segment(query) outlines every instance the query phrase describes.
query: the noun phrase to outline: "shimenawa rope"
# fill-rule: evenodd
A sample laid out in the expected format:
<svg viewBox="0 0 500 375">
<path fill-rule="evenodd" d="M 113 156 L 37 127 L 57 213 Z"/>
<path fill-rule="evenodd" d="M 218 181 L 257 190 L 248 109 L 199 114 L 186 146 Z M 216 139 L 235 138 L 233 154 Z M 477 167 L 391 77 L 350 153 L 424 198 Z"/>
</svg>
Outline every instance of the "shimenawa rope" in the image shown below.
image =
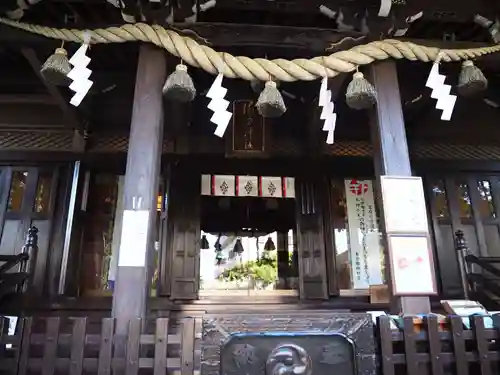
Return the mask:
<svg viewBox="0 0 500 375">
<path fill-rule="evenodd" d="M 186 63 L 194 67 L 200 68 L 214 75 L 219 73 L 218 67 L 224 67 L 223 74 L 229 78 L 266 81 L 271 77 L 275 80 L 289 82 L 301 80 L 309 81 L 326 76 L 333 77 L 341 73 L 353 72 L 358 66 L 370 64 L 376 60 L 384 60 L 390 58 L 399 59 L 418 60 L 426 62 L 435 61 L 439 53 L 442 61 L 447 62 L 465 60 L 500 51 L 500 44 L 482 48 L 464 49 L 441 49 L 419 45 L 406 41 L 387 39 L 357 46 L 345 51 L 339 51 L 327 56 L 321 56 L 310 59 L 296 59 L 292 60 L 280 59 L 271 60 L 260 58 L 251 58 L 243 56 L 234 56 L 228 53 L 218 52 L 208 46 L 202 45 L 193 39 L 158 25 L 150 25 L 143 23 L 127 24 L 117 27 L 100 28 L 92 30 L 60 29 L 18 22 L 0 17 L 0 23 L 46 37 L 65 41 L 82 43 L 84 33 L 90 33 L 92 43 L 120 43 L 136 41 L 149 42 L 166 50 Z"/>
</svg>

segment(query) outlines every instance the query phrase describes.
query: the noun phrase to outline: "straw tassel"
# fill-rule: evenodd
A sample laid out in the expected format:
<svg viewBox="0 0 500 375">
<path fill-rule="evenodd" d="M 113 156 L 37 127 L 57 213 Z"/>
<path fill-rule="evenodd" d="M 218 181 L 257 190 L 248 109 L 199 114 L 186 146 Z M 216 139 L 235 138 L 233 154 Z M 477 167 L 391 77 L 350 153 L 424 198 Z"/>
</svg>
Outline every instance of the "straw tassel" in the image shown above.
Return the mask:
<svg viewBox="0 0 500 375">
<path fill-rule="evenodd" d="M 461 96 L 471 96 L 485 90 L 488 86 L 488 82 L 481 70 L 470 60 L 467 60 L 463 62 L 461 71 L 459 77 L 459 82 L 457 86 L 457 90 Z"/>
<path fill-rule="evenodd" d="M 163 88 L 163 93 L 166 98 L 177 101 L 182 102 L 191 102 L 195 98 L 196 94 L 196 90 L 192 79 L 187 71 L 187 66 L 183 64 L 176 65 L 175 71 L 171 73 L 167 79 Z"/>
<path fill-rule="evenodd" d="M 364 109 L 368 109 L 372 107 L 376 104 L 377 100 L 376 96 L 376 92 L 373 86 L 364 76 L 361 72 L 354 73 L 352 81 L 348 84 L 346 95 L 346 103 L 350 108 L 359 110 Z"/>
<path fill-rule="evenodd" d="M 260 115 L 266 118 L 274 118 L 279 117 L 286 112 L 286 107 L 282 96 L 277 87 L 276 83 L 270 80 L 266 82 L 265 86 L 258 98 L 256 105 L 258 111 Z"/>
<path fill-rule="evenodd" d="M 71 71 L 71 67 L 69 63 L 68 54 L 66 50 L 62 47 L 56 49 L 54 53 L 50 56 L 47 59 L 41 68 L 40 73 L 45 80 L 55 85 L 61 86 L 65 86 L 69 85 L 70 81 L 67 77 L 67 74 Z"/>
</svg>

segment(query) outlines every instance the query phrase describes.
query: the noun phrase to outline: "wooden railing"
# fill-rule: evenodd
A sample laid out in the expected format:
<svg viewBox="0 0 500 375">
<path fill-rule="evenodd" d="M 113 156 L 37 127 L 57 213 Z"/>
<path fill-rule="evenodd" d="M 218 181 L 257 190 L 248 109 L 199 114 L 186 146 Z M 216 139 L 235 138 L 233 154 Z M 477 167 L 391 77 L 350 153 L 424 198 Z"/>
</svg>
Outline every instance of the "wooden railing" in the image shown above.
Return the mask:
<svg viewBox="0 0 500 375">
<path fill-rule="evenodd" d="M 61 318 L 55 317 L 36 321 L 30 318 L 21 319 L 16 334 L 8 336 L 5 328 L 6 320 L 0 328 L 0 374 L 40 374 L 44 375 L 63 374 L 77 375 L 86 374 L 164 374 L 193 375 L 199 373 L 199 357 L 195 355 L 195 332 L 199 322 L 196 317 L 182 320 L 177 334 L 169 334 L 169 319 L 158 318 L 151 333 L 143 326 L 140 319 L 131 321 L 126 342 L 126 354 L 118 359 L 113 350 L 119 337 L 114 333 L 114 319 L 102 319 L 100 333 L 94 333 L 91 325 L 86 318 L 73 318 L 68 326 Z M 500 317 L 491 317 L 494 328 L 485 328 L 483 317 L 471 317 L 470 329 L 465 328 L 460 317 L 450 317 L 444 324 L 432 316 L 426 318 L 423 325 L 416 326 L 412 317 L 404 318 L 399 326 L 394 328 L 389 317 L 381 316 L 374 328 L 378 347 L 377 354 L 379 366 L 373 372 L 382 375 L 494 375 L 500 373 Z M 331 374 L 335 373 L 333 366 Z"/>
<path fill-rule="evenodd" d="M 500 310 L 500 257 L 484 257 L 471 254 L 468 248 L 463 232 L 459 230 L 455 234 L 455 243 L 461 269 L 465 297 L 480 301 L 488 310 Z"/>
<path fill-rule="evenodd" d="M 0 304 L 3 297 L 12 293 L 21 293 L 28 290 L 33 279 L 32 277 L 36 262 L 38 249 L 38 229 L 33 226 L 29 228 L 25 243 L 19 254 L 11 255 L 0 255 Z M 16 271 L 15 267 L 19 267 Z"/>
<path fill-rule="evenodd" d="M 500 336 L 499 332 L 500 322 L 500 315 L 492 318 L 494 328 L 486 329 L 484 325 L 484 318 L 479 316 L 470 317 L 471 329 L 464 329 L 462 318 L 457 316 L 450 316 L 445 324 L 439 323 L 436 317 L 430 316 L 424 320 L 424 325 L 420 329 L 416 329 L 413 318 L 409 317 L 404 318 L 400 329 L 391 331 L 389 317 L 380 317 L 376 329 L 376 335 L 379 341 L 379 362 L 381 366 L 380 374 L 387 375 L 495 375 L 500 373 Z"/>
<path fill-rule="evenodd" d="M 182 320 L 179 334 L 169 334 L 169 318 L 157 318 L 154 333 L 144 333 L 142 321 L 138 319 L 130 321 L 127 337 L 121 338 L 115 334 L 113 318 L 102 319 L 100 333 L 90 333 L 87 318 L 73 318 L 64 321 L 58 316 L 44 319 L 25 318 L 20 321 L 14 335 L 7 335 L 8 320 L 4 319 L 0 339 L 0 374 L 32 374 L 39 373 L 44 375 L 63 374 L 108 374 L 115 373 L 134 374 L 143 373 L 166 374 L 193 375 L 195 371 L 194 365 L 195 317 Z M 116 357 L 114 351 L 117 341 L 123 339 L 125 342 L 125 357 Z M 43 325 L 43 331 L 39 332 Z"/>
</svg>

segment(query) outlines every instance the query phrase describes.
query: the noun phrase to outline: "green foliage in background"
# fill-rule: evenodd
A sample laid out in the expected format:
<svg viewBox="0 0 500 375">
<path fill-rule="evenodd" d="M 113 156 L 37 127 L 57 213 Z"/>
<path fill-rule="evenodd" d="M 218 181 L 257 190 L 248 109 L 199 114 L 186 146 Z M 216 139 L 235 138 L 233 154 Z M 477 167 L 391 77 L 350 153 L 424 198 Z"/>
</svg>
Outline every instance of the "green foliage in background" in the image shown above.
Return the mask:
<svg viewBox="0 0 500 375">
<path fill-rule="evenodd" d="M 230 281 L 237 281 L 235 282 L 244 281 L 250 279 L 261 281 L 265 286 L 274 283 L 277 279 L 277 257 L 276 252 L 270 253 L 266 252 L 262 258 L 255 260 L 246 261 L 229 268 L 222 273 L 218 278 L 219 280 Z"/>
<path fill-rule="evenodd" d="M 247 261 L 241 263 L 227 269 L 218 277 L 219 280 L 237 282 L 245 281 L 249 279 L 260 281 L 265 285 L 273 284 L 277 279 L 277 251 L 268 252 L 266 251 L 260 259 Z M 292 253 L 289 253 L 288 263 L 292 264 Z"/>
</svg>

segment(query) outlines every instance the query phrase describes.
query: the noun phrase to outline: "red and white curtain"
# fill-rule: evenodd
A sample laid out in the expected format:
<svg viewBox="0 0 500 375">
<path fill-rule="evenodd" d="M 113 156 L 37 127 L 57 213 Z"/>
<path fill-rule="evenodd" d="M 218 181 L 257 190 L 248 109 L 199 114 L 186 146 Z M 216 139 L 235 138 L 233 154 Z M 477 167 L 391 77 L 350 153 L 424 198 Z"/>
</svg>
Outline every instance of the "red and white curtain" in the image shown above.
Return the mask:
<svg viewBox="0 0 500 375">
<path fill-rule="evenodd" d="M 244 176 L 222 175 L 202 175 L 201 184 L 201 195 L 222 196 L 253 197 L 278 198 L 295 198 L 295 181 L 293 177 Z"/>
</svg>

